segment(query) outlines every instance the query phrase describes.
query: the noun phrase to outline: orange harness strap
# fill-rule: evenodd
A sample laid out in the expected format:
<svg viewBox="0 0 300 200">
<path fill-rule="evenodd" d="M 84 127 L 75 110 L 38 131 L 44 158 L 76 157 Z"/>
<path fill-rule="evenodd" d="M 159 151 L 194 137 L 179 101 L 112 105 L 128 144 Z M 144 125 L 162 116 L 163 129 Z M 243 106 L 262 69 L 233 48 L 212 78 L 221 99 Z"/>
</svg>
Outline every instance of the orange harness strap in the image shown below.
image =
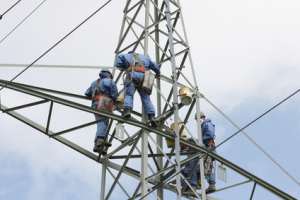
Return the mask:
<svg viewBox="0 0 300 200">
<path fill-rule="evenodd" d="M 112 112 L 114 107 L 114 104 L 111 98 L 108 96 L 104 94 L 99 94 L 93 97 L 94 102 L 95 101 L 97 101 L 97 109 L 102 109 Z"/>
<path fill-rule="evenodd" d="M 145 68 L 142 64 L 141 66 L 132 66 L 128 68 L 129 73 L 131 71 L 145 73 Z"/>
</svg>

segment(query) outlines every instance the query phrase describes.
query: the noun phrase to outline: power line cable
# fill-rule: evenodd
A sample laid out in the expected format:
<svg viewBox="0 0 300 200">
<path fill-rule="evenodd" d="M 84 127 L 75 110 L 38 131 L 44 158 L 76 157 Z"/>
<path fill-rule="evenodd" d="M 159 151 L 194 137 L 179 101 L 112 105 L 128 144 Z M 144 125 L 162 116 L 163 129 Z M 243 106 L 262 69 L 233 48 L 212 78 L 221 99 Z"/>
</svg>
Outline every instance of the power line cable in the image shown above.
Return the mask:
<svg viewBox="0 0 300 200">
<path fill-rule="evenodd" d="M 19 0 L 16 2 L 3 13 L 0 15 L 0 20 L 2 20 L 4 15 L 5 15 L 10 11 L 22 1 L 23 0 Z"/>
<path fill-rule="evenodd" d="M 227 115 L 219 108 L 208 99 L 204 96 L 204 99 L 213 107 L 225 118 L 235 127 L 242 132 L 249 141 L 255 146 L 274 164 L 286 175 L 295 183 L 299 186 L 300 186 L 300 182 L 294 177 L 274 158 L 261 146 L 250 136 L 245 131 L 241 130 L 241 128 Z M 222 144 L 218 145 L 219 146 Z"/>
<path fill-rule="evenodd" d="M 299 91 L 300 93 L 300 89 L 297 89 L 296 91 L 291 94 L 290 95 L 279 102 L 263 113 L 249 123 L 247 124 L 236 132 L 234 133 L 230 136 L 224 140 L 219 144 L 216 146 L 218 147 L 222 145 L 234 137 L 247 128 L 264 116 L 266 115 L 273 110 L 286 101 L 297 94 Z"/>
<path fill-rule="evenodd" d="M 22 20 L 10 31 L 0 40 L 0 45 L 19 27 L 32 15 L 43 5 L 41 4 L 43 4 L 48 0 L 44 0 L 36 6 L 26 17 Z"/>
<path fill-rule="evenodd" d="M 48 49 L 41 55 L 30 64 L 24 69 L 12 78 L 9 82 L 12 82 L 27 70 L 32 66 L 38 61 L 46 55 L 53 49 L 63 41 L 80 27 L 84 24 L 100 11 L 109 4 L 112 0 L 108 0 L 85 19 L 68 33 L 53 45 Z M 1 91 L 5 86 L 3 86 L 0 90 Z"/>
<path fill-rule="evenodd" d="M 108 3 L 109 3 L 113 0 L 109 0 L 82 22 L 56 43 L 46 51 L 33 62 L 13 78 L 9 82 L 15 81 L 14 80 L 28 69 L 53 49 L 64 40 L 92 17 L 105 7 Z M 300 89 L 298 89 L 298 90 L 286 98 L 275 105 L 258 117 L 239 130 L 223 141 L 218 145 L 215 147 L 217 148 L 225 143 L 231 139 L 238 134 L 261 118 L 280 105 L 295 95 L 300 91 Z M 295 179 L 275 160 L 261 147 L 248 135 L 245 133 L 246 137 L 256 146 L 270 159 L 282 170 L 299 185 L 300 185 L 300 183 Z M 7 35 L 0 41 L 0 44 L 17 28 L 29 18 L 46 0 L 44 0 L 30 13 Z M 0 15 L 0 19 L 10 10 L 18 4 L 21 0 L 17 2 L 4 13 Z M 229 119 L 237 128 L 237 125 L 225 115 L 227 119 Z M 219 108 L 218 110 L 224 115 L 224 114 Z M 4 89 L 2 87 L 0 90 Z"/>
<path fill-rule="evenodd" d="M 98 69 L 96 70 L 103 69 L 110 70 L 115 69 L 115 67 L 106 65 L 74 65 L 58 64 L 52 65 L 54 64 L 37 64 L 31 67 L 38 68 L 42 68 L 59 69 Z M 0 63 L 0 68 L 22 68 L 28 66 L 28 64 L 20 64 L 4 63 Z"/>
</svg>

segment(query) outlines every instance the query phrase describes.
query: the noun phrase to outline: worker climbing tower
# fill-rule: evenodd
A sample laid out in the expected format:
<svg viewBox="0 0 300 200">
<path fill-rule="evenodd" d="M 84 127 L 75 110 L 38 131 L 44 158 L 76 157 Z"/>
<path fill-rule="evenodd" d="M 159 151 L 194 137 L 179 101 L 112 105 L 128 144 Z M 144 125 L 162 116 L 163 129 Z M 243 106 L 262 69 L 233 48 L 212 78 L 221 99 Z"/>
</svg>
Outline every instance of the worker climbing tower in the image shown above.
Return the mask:
<svg viewBox="0 0 300 200">
<path fill-rule="evenodd" d="M 155 59 L 156 63 L 161 64 L 161 78 L 157 80 L 155 85 L 156 97 L 156 106 L 158 115 L 156 119 L 161 126 L 159 128 L 166 126 L 166 121 L 171 118 L 174 124 L 173 129 L 170 133 L 174 132 L 176 136 L 175 143 L 171 153 L 175 152 L 176 172 L 176 185 L 177 199 L 181 199 L 181 186 L 180 145 L 180 136 L 182 131 L 179 127 L 179 124 L 185 124 L 196 107 L 197 111 L 200 113 L 199 94 L 195 72 L 191 56 L 183 19 L 181 6 L 179 1 L 168 1 L 158 0 L 152 1 L 148 0 L 142 1 L 134 1 L 128 0 L 125 7 L 119 40 L 116 50 L 116 54 L 124 53 L 128 51 L 143 53 L 148 56 Z M 149 131 L 141 130 L 141 161 L 140 159 L 141 166 L 141 178 L 139 186 L 141 189 L 141 196 L 147 198 L 147 192 L 150 188 L 147 178 L 150 173 L 149 168 L 153 165 L 148 161 L 152 160 L 156 165 L 155 170 L 151 169 L 152 172 L 161 173 L 159 172 L 168 166 L 164 165 L 164 161 L 170 162 L 171 157 L 165 160 L 161 157 L 153 158 L 149 160 L 148 153 L 156 150 L 156 154 L 164 154 L 165 150 L 163 144 L 162 135 L 158 135 L 154 138 Z M 163 187 L 159 185 L 157 195 L 161 199 L 163 199 Z M 159 176 L 153 176 L 155 184 L 162 182 L 163 175 Z M 202 187 L 205 188 L 203 172 L 203 161 L 201 158 L 200 163 L 202 173 Z M 200 126 L 198 126 L 198 140 L 202 142 Z M 151 143 L 156 145 L 155 149 L 149 149 Z M 205 193 L 203 189 L 202 198 L 205 199 Z M 122 72 L 116 75 L 118 80 Z M 179 96 L 184 100 L 180 103 Z"/>
<path fill-rule="evenodd" d="M 246 179 L 242 182 L 234 185 L 229 185 L 216 191 L 217 192 L 244 184 L 253 183 L 250 200 L 252 198 L 257 185 L 284 199 L 296 199 L 217 154 L 205 148 L 202 143 L 202 136 L 200 122 L 200 99 L 206 97 L 200 91 L 197 84 L 196 71 L 193 62 L 185 26 L 182 9 L 179 0 L 126 0 L 119 38 L 115 52 L 116 56 L 124 53 L 133 52 L 145 54 L 154 60 L 161 66 L 161 75 L 155 80 L 151 97 L 154 103 L 157 113 L 155 119 L 158 127 L 150 127 L 140 104 L 136 101 L 131 119 L 124 119 L 120 112 L 109 113 L 104 111 L 93 109 L 80 102 L 86 98 L 80 95 L 3 80 L 0 80 L 1 87 L 38 98 L 38 101 L 13 107 L 7 107 L 1 103 L 1 110 L 11 116 L 25 123 L 40 132 L 50 137 L 101 164 L 101 189 L 100 200 L 119 199 L 169 199 L 175 195 L 177 200 L 186 199 L 214 199 L 214 194 L 205 194 L 206 185 L 204 180 L 205 168 L 205 159 L 209 156 L 215 160 L 224 167 L 233 171 Z M 90 114 L 96 114 L 110 118 L 108 141 L 112 146 L 104 149 L 106 154 L 98 155 L 66 138 L 64 134 L 96 124 L 98 121 L 92 121 L 59 131 L 51 131 L 52 117 L 55 112 L 54 105 L 58 105 Z M 182 173 L 182 169 L 187 163 L 195 158 L 199 158 L 200 170 L 200 187 L 196 189 L 192 187 Z M 48 104 L 49 107 L 45 124 L 40 124 L 16 111 L 23 109 L 35 107 L 42 104 Z M 123 86 L 124 72 L 114 68 L 114 79 L 121 89 Z M 182 182 L 190 187 L 191 193 L 187 194 L 182 194 Z M 185 152 L 184 157 L 181 148 L 182 144 L 194 150 L 192 154 Z M 183 136 L 191 137 L 195 142 L 185 140 Z M 122 106 L 122 89 L 118 100 Z"/>
</svg>

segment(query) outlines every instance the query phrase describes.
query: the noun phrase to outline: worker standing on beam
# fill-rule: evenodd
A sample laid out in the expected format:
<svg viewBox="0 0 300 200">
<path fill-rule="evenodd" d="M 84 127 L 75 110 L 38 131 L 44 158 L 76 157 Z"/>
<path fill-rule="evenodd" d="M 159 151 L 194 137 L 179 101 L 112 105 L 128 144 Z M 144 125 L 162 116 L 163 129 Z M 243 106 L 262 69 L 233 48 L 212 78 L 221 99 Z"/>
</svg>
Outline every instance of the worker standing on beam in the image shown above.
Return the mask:
<svg viewBox="0 0 300 200">
<path fill-rule="evenodd" d="M 210 119 L 207 119 L 204 113 L 200 111 L 200 120 L 201 124 L 202 136 L 203 143 L 208 150 L 215 152 L 215 126 Z M 192 187 L 196 190 L 201 188 L 200 173 L 200 169 L 199 158 L 194 158 L 196 159 L 191 160 L 187 163 L 182 171 L 183 174 L 186 178 Z M 206 188 L 206 193 L 210 193 L 216 191 L 215 165 L 215 161 L 209 156 L 204 157 L 204 173 L 206 178 L 209 185 L 207 189 Z M 184 145 L 183 144 L 182 150 L 192 153 L 196 153 L 195 150 Z M 183 184 L 183 193 L 191 193 L 190 189 L 184 181 Z M 188 140 L 189 143 L 195 144 L 195 142 L 191 137 Z M 197 113 L 194 118 L 197 120 Z"/>
<path fill-rule="evenodd" d="M 99 110 L 104 110 L 110 112 L 112 112 L 114 108 L 115 103 L 118 93 L 117 87 L 114 81 L 113 82 L 113 77 L 110 71 L 106 70 L 102 70 L 99 74 L 99 79 L 95 80 L 87 90 L 86 89 L 85 95 L 92 100 L 92 108 Z M 106 139 L 108 132 L 108 126 L 109 118 L 105 117 L 95 114 L 95 117 L 98 122 L 97 123 L 97 128 L 95 140 L 95 145 L 93 151 L 96 152 L 101 153 L 102 146 L 106 144 Z"/>
<path fill-rule="evenodd" d="M 202 136 L 203 143 L 208 150 L 215 152 L 215 124 L 212 123 L 211 119 L 206 118 L 205 114 L 202 112 L 200 112 L 200 120 L 201 124 Z M 214 159 L 212 157 L 208 156 L 204 159 L 205 176 L 209 185 L 207 189 L 206 188 L 206 193 L 210 193 L 215 191 L 216 189 L 216 181 L 215 172 L 216 168 Z M 197 121 L 197 113 L 195 116 L 195 120 Z"/>
<path fill-rule="evenodd" d="M 155 77 L 159 77 L 160 73 L 160 65 L 155 64 L 149 57 L 142 54 L 131 52 L 132 53 L 122 54 L 118 55 L 117 57 L 115 66 L 121 70 L 121 71 L 125 71 L 126 78 L 125 76 L 124 80 L 125 94 L 124 104 L 124 108 L 123 117 L 130 118 L 133 107 L 134 94 L 136 90 L 139 92 L 144 110 L 147 115 L 149 122 L 150 126 L 157 126 L 154 119 L 155 115 L 155 110 L 150 98 Z M 155 76 L 149 71 L 151 70 L 155 72 L 156 76 Z"/>
</svg>

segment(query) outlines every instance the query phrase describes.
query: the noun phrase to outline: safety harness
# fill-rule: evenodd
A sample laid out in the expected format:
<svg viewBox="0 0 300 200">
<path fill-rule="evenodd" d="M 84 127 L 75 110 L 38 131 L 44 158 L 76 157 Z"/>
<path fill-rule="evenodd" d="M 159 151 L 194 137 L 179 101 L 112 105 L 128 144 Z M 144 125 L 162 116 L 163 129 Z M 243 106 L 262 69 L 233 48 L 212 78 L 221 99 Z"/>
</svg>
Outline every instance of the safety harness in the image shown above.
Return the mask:
<svg viewBox="0 0 300 200">
<path fill-rule="evenodd" d="M 114 104 L 112 98 L 106 94 L 102 91 L 101 91 L 99 87 L 100 79 L 97 79 L 97 83 L 96 81 L 97 86 L 93 93 L 92 100 L 98 103 L 96 109 L 102 109 L 107 111 L 112 112 L 114 108 Z"/>
<path fill-rule="evenodd" d="M 133 62 L 132 62 L 130 67 L 127 70 L 130 72 L 138 72 L 145 73 L 146 69 L 145 71 L 145 67 L 143 61 L 142 61 L 137 53 L 133 53 L 132 56 L 133 54 Z"/>
<path fill-rule="evenodd" d="M 145 68 L 144 63 L 140 58 L 139 54 L 135 53 L 131 54 L 133 55 L 132 63 L 131 64 L 126 71 L 127 71 L 126 79 L 133 82 L 137 88 L 144 91 L 148 94 L 150 95 L 152 91 L 154 81 L 155 77 L 150 71 L 150 70 Z M 144 79 L 142 80 L 133 80 L 130 74 L 130 73 L 134 73 L 132 72 L 137 72 L 144 73 Z"/>
</svg>

